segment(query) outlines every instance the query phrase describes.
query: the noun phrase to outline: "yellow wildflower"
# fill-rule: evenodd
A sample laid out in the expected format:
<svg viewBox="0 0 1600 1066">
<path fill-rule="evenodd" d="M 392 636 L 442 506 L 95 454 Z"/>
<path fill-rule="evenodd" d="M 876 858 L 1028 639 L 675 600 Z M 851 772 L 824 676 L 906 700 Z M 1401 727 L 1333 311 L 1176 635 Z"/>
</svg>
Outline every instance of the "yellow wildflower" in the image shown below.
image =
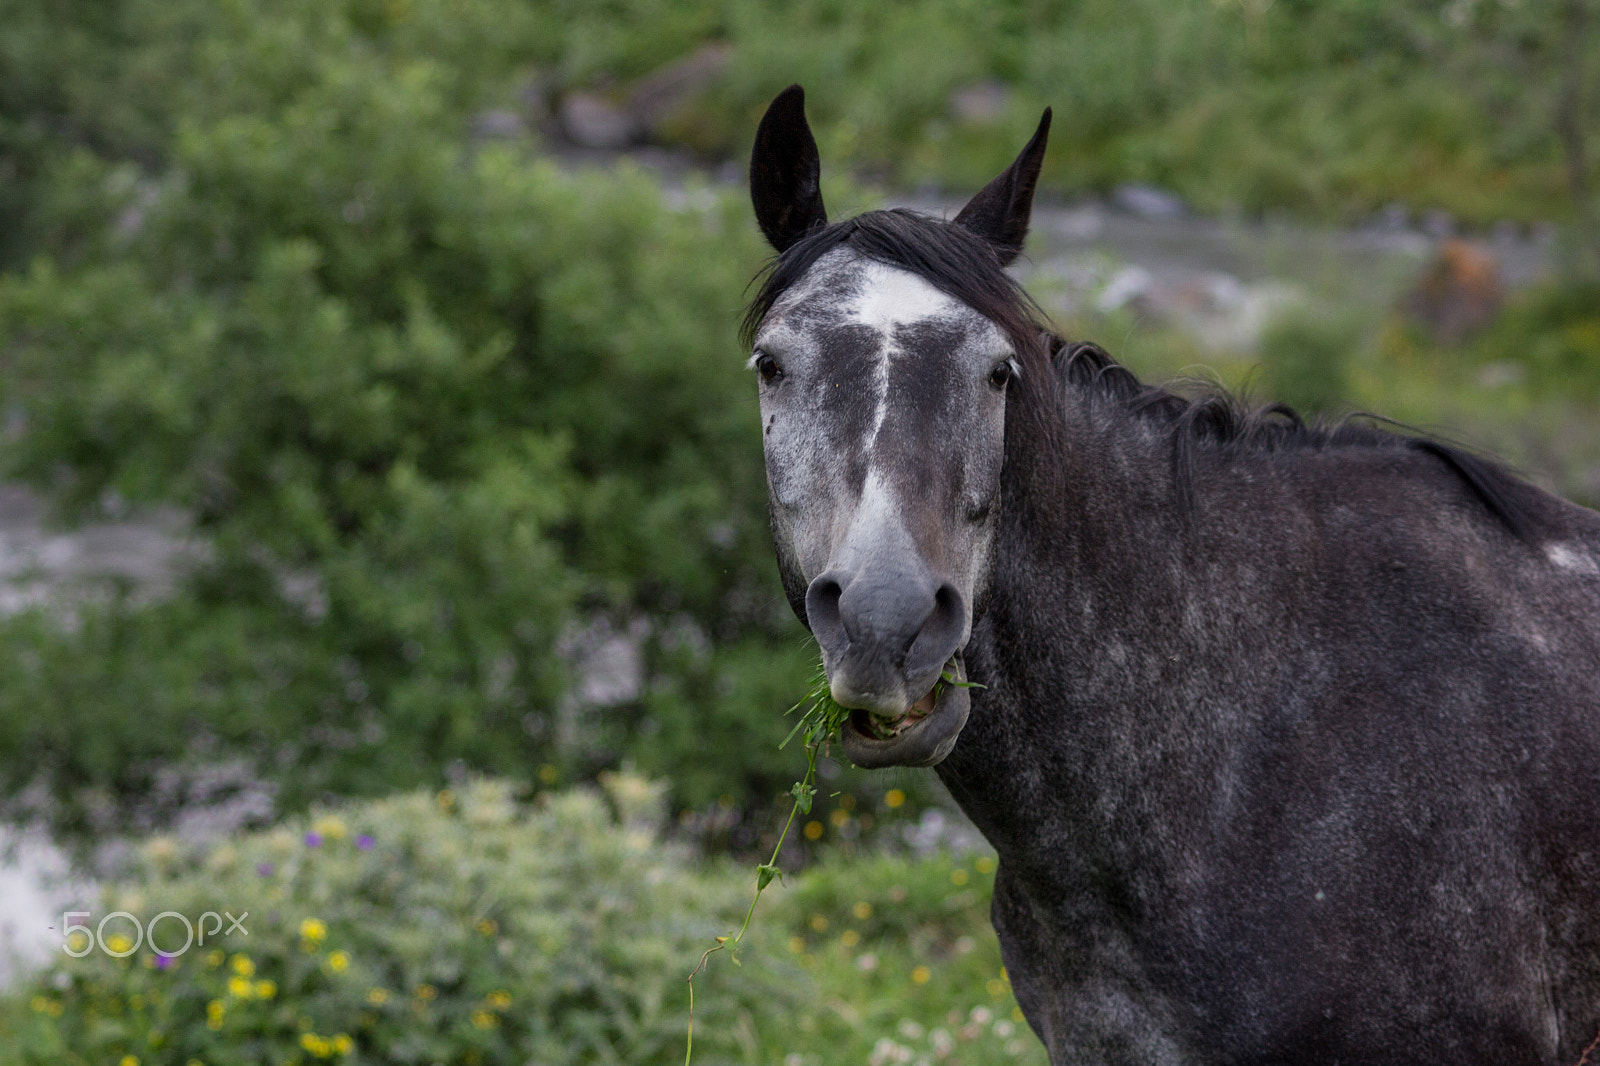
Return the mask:
<svg viewBox="0 0 1600 1066">
<path fill-rule="evenodd" d="M 900 807 L 905 803 L 906 795 L 903 790 L 896 788 L 888 791 L 885 796 L 885 805 L 892 809 L 896 809 Z"/>
<path fill-rule="evenodd" d="M 120 956 L 128 954 L 132 950 L 133 942 L 130 938 L 122 934 L 113 934 L 105 939 L 105 945 L 109 954 Z"/>
<path fill-rule="evenodd" d="M 873 907 L 871 903 L 866 901 L 857 901 L 852 908 L 852 914 L 859 920 L 866 920 L 873 914 Z"/>
<path fill-rule="evenodd" d="M 333 1050 L 342 1056 L 349 1055 L 353 1049 L 353 1040 L 347 1033 L 338 1033 L 332 1039 L 332 1044 Z"/>
<path fill-rule="evenodd" d="M 258 998 L 264 1000 L 272 999 L 275 995 L 276 991 L 276 986 L 274 981 L 270 979 L 264 979 L 256 982 L 253 988 L 254 995 Z"/>
<path fill-rule="evenodd" d="M 368 1003 L 376 1006 L 380 1006 L 387 1002 L 390 997 L 390 993 L 385 989 L 377 987 L 373 987 L 368 990 L 366 997 Z"/>
<path fill-rule="evenodd" d="M 139 1059 L 132 1055 L 124 1055 L 120 1061 L 119 1066 L 139 1066 Z"/>
<path fill-rule="evenodd" d="M 497 1010 L 505 1010 L 509 1008 L 512 1002 L 512 998 L 508 991 L 502 990 L 497 990 L 489 994 L 486 998 L 486 1002 L 493 1008 Z"/>
<path fill-rule="evenodd" d="M 300 926 L 300 934 L 303 939 L 314 943 L 325 939 L 327 932 L 326 924 L 317 918 L 308 918 L 303 920 Z"/>
<path fill-rule="evenodd" d="M 493 1029 L 499 1025 L 499 1016 L 488 1011 L 480 1009 L 473 1011 L 471 1015 L 472 1024 L 478 1029 Z"/>
<path fill-rule="evenodd" d="M 911 975 L 911 980 L 917 984 L 925 984 L 931 979 L 931 971 L 927 966 L 919 965 L 912 970 Z"/>
<path fill-rule="evenodd" d="M 350 957 L 348 953 L 342 950 L 333 952 L 328 959 L 328 965 L 331 970 L 336 973 L 344 972 L 348 968 L 350 961 Z"/>
<path fill-rule="evenodd" d="M 255 971 L 254 963 L 245 954 L 235 954 L 230 961 L 230 967 L 236 974 L 242 977 L 251 977 Z"/>
<path fill-rule="evenodd" d="M 313 826 L 314 831 L 330 839 L 342 839 L 348 835 L 347 827 L 339 817 L 329 816 L 317 820 Z"/>
<path fill-rule="evenodd" d="M 227 987 L 230 994 L 239 999 L 246 1000 L 252 998 L 254 989 L 251 981 L 245 977 L 235 976 L 229 979 Z"/>
<path fill-rule="evenodd" d="M 437 993 L 434 987 L 429 984 L 422 984 L 416 988 L 414 994 L 417 999 L 427 1001 L 434 999 Z"/>
</svg>

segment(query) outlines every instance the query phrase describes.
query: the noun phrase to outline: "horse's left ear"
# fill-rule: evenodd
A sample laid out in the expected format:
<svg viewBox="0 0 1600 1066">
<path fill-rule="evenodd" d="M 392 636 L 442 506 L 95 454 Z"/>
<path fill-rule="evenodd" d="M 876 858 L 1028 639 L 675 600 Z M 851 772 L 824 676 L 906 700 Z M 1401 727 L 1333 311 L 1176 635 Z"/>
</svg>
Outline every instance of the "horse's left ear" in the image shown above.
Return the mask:
<svg viewBox="0 0 1600 1066">
<path fill-rule="evenodd" d="M 995 248 L 1003 265 L 1009 265 L 1022 252 L 1030 221 L 1032 203 L 1045 152 L 1052 115 L 1051 109 L 1046 107 L 1034 135 L 1009 167 L 987 185 L 959 212 L 954 221 L 987 239 Z"/>
<path fill-rule="evenodd" d="M 774 99 L 758 127 L 750 165 L 751 197 L 758 224 L 771 245 L 780 253 L 811 232 L 827 223 L 820 187 L 820 162 L 817 146 L 805 116 L 803 88 L 793 84 Z"/>
</svg>

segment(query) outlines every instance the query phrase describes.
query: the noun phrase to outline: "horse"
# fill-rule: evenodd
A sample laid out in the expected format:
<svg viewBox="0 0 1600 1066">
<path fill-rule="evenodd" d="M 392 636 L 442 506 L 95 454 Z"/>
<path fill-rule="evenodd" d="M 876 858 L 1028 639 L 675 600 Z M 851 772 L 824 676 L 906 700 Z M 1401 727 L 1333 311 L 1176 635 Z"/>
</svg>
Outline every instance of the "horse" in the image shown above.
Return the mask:
<svg viewBox="0 0 1600 1066">
<path fill-rule="evenodd" d="M 755 218 L 775 252 L 743 320 L 759 404 L 775 555 L 788 602 L 819 643 L 831 695 L 850 713 L 838 736 L 844 755 L 860 766 L 930 766 L 999 855 L 990 916 L 1019 1006 L 1055 1064 L 1574 1064 L 1600 1029 L 1600 515 L 1542 491 L 1477 451 L 1377 421 L 1306 422 L 1285 406 L 1250 407 L 1221 388 L 1197 394 L 1142 383 L 1094 343 L 1063 341 L 1006 269 L 1023 249 L 1052 112 L 1011 164 L 948 221 L 896 208 L 829 222 L 802 88 L 793 85 L 770 104 L 755 137 L 749 173 Z"/>
</svg>

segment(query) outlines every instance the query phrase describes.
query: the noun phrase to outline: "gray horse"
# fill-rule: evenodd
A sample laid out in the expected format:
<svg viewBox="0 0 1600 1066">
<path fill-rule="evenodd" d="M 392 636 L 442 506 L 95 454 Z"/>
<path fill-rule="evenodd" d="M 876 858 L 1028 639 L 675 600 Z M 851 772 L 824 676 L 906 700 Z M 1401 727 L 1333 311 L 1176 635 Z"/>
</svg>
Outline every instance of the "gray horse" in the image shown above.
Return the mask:
<svg viewBox="0 0 1600 1066">
<path fill-rule="evenodd" d="M 758 130 L 750 172 L 756 219 L 778 254 L 748 313 L 746 331 L 759 390 L 774 541 L 788 599 L 820 643 L 833 696 L 852 712 L 841 746 L 857 764 L 932 766 L 1001 856 L 991 914 L 1019 1003 L 1055 1063 L 1573 1064 L 1600 1030 L 1600 515 L 1545 494 L 1489 461 L 1438 441 L 1359 425 L 1308 426 L 1282 406 L 1250 412 L 1226 394 L 1193 399 L 1142 384 L 1094 345 L 1063 343 L 1003 269 L 1022 249 L 1051 114 L 1015 162 L 949 222 L 894 210 L 828 223 L 800 88 L 777 97 Z"/>
</svg>

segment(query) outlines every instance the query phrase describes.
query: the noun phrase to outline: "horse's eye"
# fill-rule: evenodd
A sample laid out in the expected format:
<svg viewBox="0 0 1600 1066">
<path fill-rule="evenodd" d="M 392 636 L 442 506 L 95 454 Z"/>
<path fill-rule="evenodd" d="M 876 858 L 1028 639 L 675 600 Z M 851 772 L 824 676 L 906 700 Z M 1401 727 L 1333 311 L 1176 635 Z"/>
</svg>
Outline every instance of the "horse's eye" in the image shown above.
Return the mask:
<svg viewBox="0 0 1600 1066">
<path fill-rule="evenodd" d="M 760 352 L 757 356 L 754 365 L 762 380 L 769 383 L 780 377 L 783 373 L 782 369 L 774 358 L 765 352 Z"/>
<path fill-rule="evenodd" d="M 1013 368 L 1008 360 L 995 366 L 989 377 L 990 384 L 999 391 L 1005 389 L 1013 377 Z"/>
</svg>

